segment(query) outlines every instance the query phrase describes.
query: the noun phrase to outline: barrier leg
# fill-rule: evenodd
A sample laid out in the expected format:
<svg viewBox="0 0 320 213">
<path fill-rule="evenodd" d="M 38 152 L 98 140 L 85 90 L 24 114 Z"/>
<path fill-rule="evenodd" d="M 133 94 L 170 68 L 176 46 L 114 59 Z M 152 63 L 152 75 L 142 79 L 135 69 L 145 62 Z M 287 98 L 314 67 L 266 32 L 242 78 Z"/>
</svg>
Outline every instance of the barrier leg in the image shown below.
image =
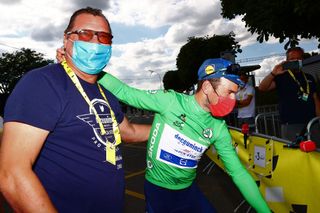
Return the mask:
<svg viewBox="0 0 320 213">
<path fill-rule="evenodd" d="M 243 200 L 242 200 L 239 205 L 235 208 L 233 212 L 234 212 L 234 213 L 238 211 L 238 209 L 247 201 Z"/>
<path fill-rule="evenodd" d="M 215 165 L 213 161 L 210 161 L 202 171 L 202 172 L 206 172 L 204 171 L 208 170 L 206 174 L 209 175 L 209 174 L 214 166 Z"/>
<path fill-rule="evenodd" d="M 247 212 L 245 213 L 249 213 L 251 210 L 251 205 L 247 210 Z"/>
<path fill-rule="evenodd" d="M 236 213 L 243 204 L 245 204 L 246 201 L 244 200 L 242 200 L 239 205 L 235 208 L 233 212 Z M 251 211 L 252 207 L 250 206 L 249 206 L 246 212 L 247 213 L 249 213 Z"/>
</svg>

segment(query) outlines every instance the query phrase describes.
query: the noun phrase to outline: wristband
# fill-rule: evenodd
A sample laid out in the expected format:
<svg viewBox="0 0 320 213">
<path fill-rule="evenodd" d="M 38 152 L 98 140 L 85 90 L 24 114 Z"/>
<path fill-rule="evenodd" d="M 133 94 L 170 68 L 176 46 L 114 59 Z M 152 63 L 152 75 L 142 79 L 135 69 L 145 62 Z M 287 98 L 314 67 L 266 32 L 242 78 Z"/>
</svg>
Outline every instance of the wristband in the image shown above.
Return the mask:
<svg viewBox="0 0 320 213">
<path fill-rule="evenodd" d="M 276 76 L 273 72 L 269 73 L 274 77 L 276 77 Z"/>
</svg>

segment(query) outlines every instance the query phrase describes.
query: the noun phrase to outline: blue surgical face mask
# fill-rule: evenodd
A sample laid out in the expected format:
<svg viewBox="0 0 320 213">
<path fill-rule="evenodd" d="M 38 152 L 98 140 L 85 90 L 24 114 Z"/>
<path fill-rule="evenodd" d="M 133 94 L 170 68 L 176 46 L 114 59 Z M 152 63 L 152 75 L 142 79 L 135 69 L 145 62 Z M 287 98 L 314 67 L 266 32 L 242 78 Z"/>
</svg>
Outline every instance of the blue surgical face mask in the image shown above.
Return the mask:
<svg viewBox="0 0 320 213">
<path fill-rule="evenodd" d="M 95 43 L 80 41 L 76 40 L 78 41 L 73 41 L 73 47 L 72 60 L 76 67 L 85 73 L 94 75 L 95 74 L 99 74 L 108 63 L 110 59 L 111 55 L 112 49 L 111 45 L 107 45 Z"/>
</svg>

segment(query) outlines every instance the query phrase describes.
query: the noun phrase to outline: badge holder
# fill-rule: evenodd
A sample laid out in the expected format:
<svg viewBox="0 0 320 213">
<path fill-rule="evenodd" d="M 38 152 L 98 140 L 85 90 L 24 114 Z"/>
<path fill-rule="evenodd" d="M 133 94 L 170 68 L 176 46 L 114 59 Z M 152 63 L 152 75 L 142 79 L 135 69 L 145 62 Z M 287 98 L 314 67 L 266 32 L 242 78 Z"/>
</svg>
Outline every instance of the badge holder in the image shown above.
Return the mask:
<svg viewBox="0 0 320 213">
<path fill-rule="evenodd" d="M 302 95 L 302 99 L 303 101 L 307 101 L 308 99 L 308 94 L 307 93 L 303 93 Z"/>
</svg>

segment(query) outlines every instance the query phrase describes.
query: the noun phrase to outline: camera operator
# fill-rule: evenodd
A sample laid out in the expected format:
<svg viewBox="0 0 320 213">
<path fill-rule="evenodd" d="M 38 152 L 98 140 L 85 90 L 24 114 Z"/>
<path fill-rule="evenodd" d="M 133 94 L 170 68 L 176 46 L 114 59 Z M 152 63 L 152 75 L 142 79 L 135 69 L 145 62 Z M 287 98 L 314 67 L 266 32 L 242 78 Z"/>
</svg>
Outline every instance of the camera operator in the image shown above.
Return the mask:
<svg viewBox="0 0 320 213">
<path fill-rule="evenodd" d="M 309 74 L 302 72 L 302 62 L 304 51 L 301 47 L 294 47 L 287 50 L 286 55 L 287 60 L 276 65 L 273 69 L 261 82 L 259 86 L 259 90 L 264 91 L 268 91 L 276 89 L 278 97 L 279 110 L 281 126 L 281 134 L 282 138 L 292 141 L 296 140 L 298 135 L 305 130 L 307 123 L 313 118 L 320 115 L 320 104 L 319 99 L 316 93 L 316 84 L 314 78 Z"/>
</svg>

